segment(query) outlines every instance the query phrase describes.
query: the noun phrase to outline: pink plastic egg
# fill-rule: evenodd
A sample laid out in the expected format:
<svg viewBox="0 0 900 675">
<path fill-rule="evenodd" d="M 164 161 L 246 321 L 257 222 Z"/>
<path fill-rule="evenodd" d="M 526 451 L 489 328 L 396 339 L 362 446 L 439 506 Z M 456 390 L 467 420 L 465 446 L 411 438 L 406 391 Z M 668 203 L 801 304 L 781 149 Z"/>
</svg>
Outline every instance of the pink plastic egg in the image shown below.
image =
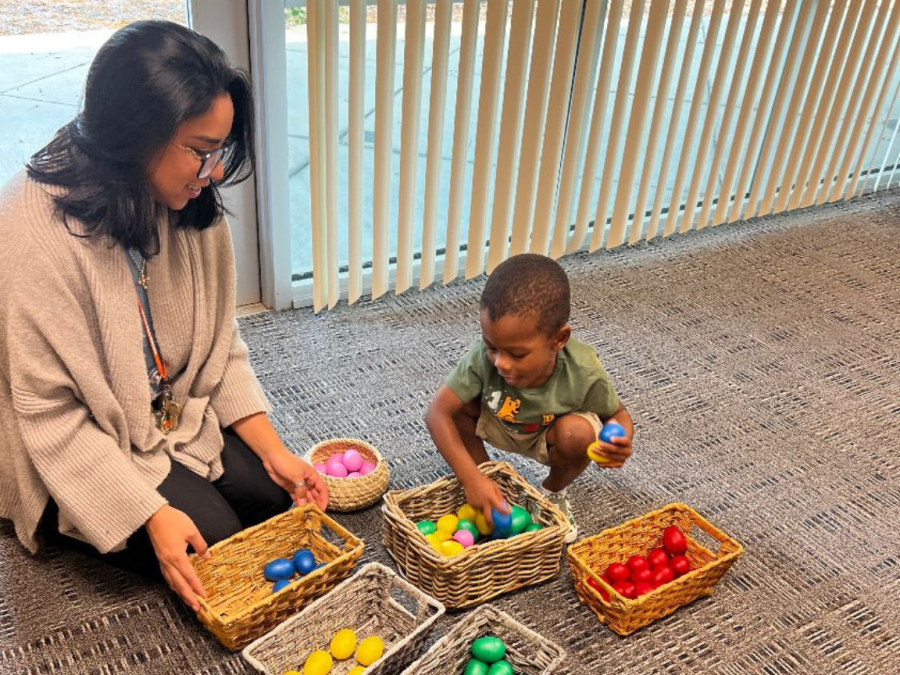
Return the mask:
<svg viewBox="0 0 900 675">
<path fill-rule="evenodd" d="M 323 474 L 323 475 L 327 473 L 327 468 L 326 464 L 322 463 L 317 463 L 313 465 L 315 466 L 314 467 L 319 473 Z"/>
<path fill-rule="evenodd" d="M 469 531 L 464 529 L 460 529 L 453 534 L 452 538 L 466 548 L 474 544 L 474 538 L 473 534 Z"/>
<path fill-rule="evenodd" d="M 339 463 L 332 463 L 328 468 L 328 475 L 333 477 L 342 478 L 347 477 L 348 473 L 347 469 L 343 464 Z"/>
<path fill-rule="evenodd" d="M 350 478 L 356 478 L 361 476 L 362 475 L 360 472 L 356 471 L 351 471 L 353 472 L 348 473 L 347 477 Z"/>
<path fill-rule="evenodd" d="M 372 462 L 368 461 L 364 461 L 359 471 L 360 475 L 365 475 L 375 470 L 376 464 Z"/>
<path fill-rule="evenodd" d="M 364 463 L 364 459 L 358 451 L 354 449 L 349 449 L 345 451 L 343 458 L 343 465 L 351 472 L 359 471 Z"/>
<path fill-rule="evenodd" d="M 333 453 L 327 458 L 325 462 L 326 466 L 330 466 L 336 463 L 343 464 L 343 457 L 344 457 L 343 453 Z"/>
</svg>

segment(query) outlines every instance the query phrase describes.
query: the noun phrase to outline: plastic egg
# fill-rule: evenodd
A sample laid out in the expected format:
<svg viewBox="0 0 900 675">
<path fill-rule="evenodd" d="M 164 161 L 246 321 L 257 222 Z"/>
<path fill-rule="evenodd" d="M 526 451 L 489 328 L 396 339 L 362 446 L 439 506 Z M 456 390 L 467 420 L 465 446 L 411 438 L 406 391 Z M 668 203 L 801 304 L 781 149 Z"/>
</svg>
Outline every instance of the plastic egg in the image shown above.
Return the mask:
<svg viewBox="0 0 900 675">
<path fill-rule="evenodd" d="M 435 550 L 440 553 L 441 551 L 441 545 L 442 541 L 436 535 L 436 533 L 432 533 L 425 536 L 431 546 Z"/>
<path fill-rule="evenodd" d="M 478 541 L 481 535 L 477 527 L 473 521 L 464 519 L 460 520 L 457 526 L 457 532 L 462 531 L 466 531 L 470 532 L 473 536 L 473 541 Z"/>
<path fill-rule="evenodd" d="M 466 664 L 464 672 L 464 675 L 487 675 L 489 666 L 480 660 L 472 658 Z"/>
<path fill-rule="evenodd" d="M 492 526 L 488 524 L 482 512 L 478 512 L 476 516 L 475 521 L 476 528 L 480 535 L 485 536 L 490 534 L 493 530 Z"/>
<path fill-rule="evenodd" d="M 282 579 L 277 581 L 273 584 L 273 588 L 272 593 L 276 593 L 291 583 L 291 579 Z"/>
<path fill-rule="evenodd" d="M 438 540 L 442 542 L 447 540 L 451 538 L 452 534 L 444 530 L 437 529 L 433 534 Z"/>
<path fill-rule="evenodd" d="M 434 522 L 429 520 L 421 521 L 415 524 L 420 532 L 424 535 L 432 534 L 437 530 L 437 526 Z"/>
<path fill-rule="evenodd" d="M 365 670 L 365 666 L 359 665 L 358 665 L 354 667 L 348 672 L 348 675 L 361 675 L 363 674 Z"/>
<path fill-rule="evenodd" d="M 532 523 L 526 527 L 525 532 L 531 532 L 538 531 L 542 529 L 543 529 L 541 524 L 533 522 L 534 523 Z"/>
<path fill-rule="evenodd" d="M 292 671 L 288 671 L 282 675 L 304 675 L 295 670 L 290 670 Z"/>
<path fill-rule="evenodd" d="M 363 463 L 359 471 L 361 475 L 366 475 L 370 473 L 376 469 L 376 464 L 367 460 L 363 462 Z"/>
<path fill-rule="evenodd" d="M 448 539 L 448 540 L 441 542 L 441 548 L 440 550 L 441 554 L 447 557 L 453 557 L 460 554 L 464 551 L 464 546 L 459 542 L 453 539 Z"/>
<path fill-rule="evenodd" d="M 491 665 L 487 672 L 487 675 L 514 675 L 514 670 L 512 665 L 507 660 L 501 660 Z"/>
<path fill-rule="evenodd" d="M 356 651 L 356 657 L 360 664 L 364 666 L 368 666 L 380 659 L 384 652 L 384 643 L 378 636 L 369 636 L 361 641 Z"/>
<path fill-rule="evenodd" d="M 302 575 L 305 575 L 312 571 L 316 566 L 316 562 L 313 553 L 307 549 L 300 549 L 294 554 L 293 561 L 293 565 L 297 572 Z"/>
<path fill-rule="evenodd" d="M 628 437 L 623 426 L 615 422 L 608 422 L 603 427 L 599 435 L 600 440 L 606 443 L 611 443 L 612 439 L 616 437 Z"/>
<path fill-rule="evenodd" d="M 328 475 L 334 477 L 339 478 L 343 478 L 347 477 L 348 473 L 347 468 L 342 464 L 338 463 L 334 463 L 329 466 L 327 470 Z"/>
<path fill-rule="evenodd" d="M 332 656 L 327 652 L 320 650 L 315 651 L 306 659 L 303 670 L 303 675 L 326 675 L 330 670 L 333 664 Z"/>
<path fill-rule="evenodd" d="M 335 659 L 342 660 L 346 659 L 353 655 L 357 644 L 357 640 L 355 632 L 352 629 L 346 628 L 338 631 L 333 637 L 330 643 L 330 653 Z"/>
<path fill-rule="evenodd" d="M 356 449 L 349 449 L 344 453 L 343 460 L 344 466 L 351 472 L 360 470 L 365 460 L 361 454 Z"/>
<path fill-rule="evenodd" d="M 448 514 L 439 518 L 437 522 L 437 529 L 448 533 L 452 535 L 457 530 L 458 518 L 452 514 Z"/>
<path fill-rule="evenodd" d="M 494 636 L 483 636 L 472 642 L 470 649 L 472 656 L 488 664 L 492 664 L 501 660 L 505 655 L 506 651 L 506 647 L 502 640 Z"/>
<path fill-rule="evenodd" d="M 457 517 L 461 520 L 465 520 L 474 521 L 475 518 L 478 512 L 472 505 L 466 503 L 459 508 L 457 512 Z"/>
<path fill-rule="evenodd" d="M 512 513 L 504 513 L 496 509 L 491 509 L 491 515 L 495 531 L 499 534 L 506 536 L 511 532 L 512 522 Z"/>
<path fill-rule="evenodd" d="M 511 512 L 511 533 L 514 535 L 524 532 L 528 526 L 533 522 L 531 514 L 525 509 L 517 505 L 513 505 Z"/>
<path fill-rule="evenodd" d="M 460 529 L 453 535 L 452 539 L 458 542 L 465 548 L 472 546 L 475 542 L 474 536 L 468 530 Z"/>
<path fill-rule="evenodd" d="M 319 473 L 323 475 L 327 473 L 327 467 L 325 463 L 316 463 L 315 462 L 314 467 Z"/>
<path fill-rule="evenodd" d="M 264 575 L 267 580 L 272 582 L 282 580 L 289 579 L 295 574 L 295 568 L 293 562 L 285 558 L 278 558 L 265 565 L 264 570 Z"/>
<path fill-rule="evenodd" d="M 361 476 L 362 475 L 360 472 L 356 471 L 352 471 L 348 473 L 347 478 L 357 478 Z"/>
<path fill-rule="evenodd" d="M 330 466 L 336 463 L 343 464 L 343 457 L 344 457 L 343 453 L 333 453 L 327 458 L 325 462 L 326 466 Z"/>
</svg>

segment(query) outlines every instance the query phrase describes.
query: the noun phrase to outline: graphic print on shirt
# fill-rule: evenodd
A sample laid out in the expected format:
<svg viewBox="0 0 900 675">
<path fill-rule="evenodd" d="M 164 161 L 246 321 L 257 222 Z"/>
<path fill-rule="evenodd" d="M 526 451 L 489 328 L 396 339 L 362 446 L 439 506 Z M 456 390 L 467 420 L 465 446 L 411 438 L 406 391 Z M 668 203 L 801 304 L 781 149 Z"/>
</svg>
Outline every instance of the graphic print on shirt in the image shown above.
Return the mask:
<svg viewBox="0 0 900 675">
<path fill-rule="evenodd" d="M 496 412 L 496 416 L 501 420 L 509 423 L 518 424 L 519 420 L 514 416 L 519 412 L 521 405 L 521 399 L 512 399 L 511 397 L 507 396 L 498 412 Z"/>
</svg>

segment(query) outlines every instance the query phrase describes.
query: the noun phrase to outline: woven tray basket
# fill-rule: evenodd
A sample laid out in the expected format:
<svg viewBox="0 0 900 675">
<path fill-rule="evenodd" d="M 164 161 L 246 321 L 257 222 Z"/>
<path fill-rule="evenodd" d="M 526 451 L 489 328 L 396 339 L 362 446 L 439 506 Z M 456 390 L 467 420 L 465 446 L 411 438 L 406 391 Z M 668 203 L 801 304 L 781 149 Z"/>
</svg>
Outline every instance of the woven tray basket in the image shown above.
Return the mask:
<svg viewBox="0 0 900 675">
<path fill-rule="evenodd" d="M 362 509 L 376 502 L 386 491 L 389 480 L 389 469 L 386 461 L 376 448 L 364 441 L 358 439 L 340 438 L 321 442 L 314 446 L 306 453 L 305 458 L 310 464 L 323 463 L 332 453 L 341 452 L 351 448 L 356 450 L 367 460 L 376 464 L 376 468 L 367 475 L 354 478 L 339 478 L 323 475 L 329 492 L 329 509 L 341 512 L 348 512 Z"/>
<path fill-rule="evenodd" d="M 366 669 L 366 675 L 384 675 L 398 672 L 412 659 L 421 647 L 434 623 L 445 611 L 443 605 L 404 581 L 388 568 L 377 563 L 369 563 L 325 596 L 315 601 L 302 611 L 244 649 L 243 656 L 249 664 L 262 673 L 277 675 L 293 670 L 300 671 L 307 656 L 314 650 L 328 650 L 331 639 L 338 630 L 351 627 L 360 639 L 374 634 L 385 642 L 385 651 L 382 657 Z M 344 675 L 358 663 L 351 657 L 342 661 L 335 660 L 329 675 Z"/>
<path fill-rule="evenodd" d="M 471 643 L 477 638 L 488 635 L 499 637 L 507 647 L 505 658 L 513 667 L 516 675 L 547 675 L 554 672 L 567 655 L 563 649 L 515 620 L 507 614 L 489 605 L 485 605 L 468 614 L 446 635 L 433 645 L 429 651 L 404 671 L 401 675 L 445 675 L 449 673 L 463 673 L 466 662 L 471 658 L 470 649 Z"/>
<path fill-rule="evenodd" d="M 534 503 L 540 507 L 539 521 L 543 529 L 472 546 L 452 558 L 445 557 L 433 549 L 414 523 L 423 520 L 437 520 L 440 516 L 456 512 L 465 502 L 464 489 L 455 477 L 446 477 L 428 485 L 409 490 L 388 492 L 383 502 L 383 541 L 403 576 L 414 585 L 441 601 L 448 608 L 463 608 L 477 605 L 497 596 L 554 577 L 559 571 L 564 536 L 568 529 L 567 519 L 562 512 L 546 499 L 507 463 L 486 462 L 480 465 L 481 472 L 496 482 L 510 504 L 517 504 L 532 512 Z"/>
<path fill-rule="evenodd" d="M 207 561 L 192 554 L 191 561 L 207 594 L 207 599 L 199 598 L 199 619 L 227 649 L 238 650 L 268 631 L 311 601 L 326 593 L 349 575 L 363 552 L 364 543 L 313 505 L 293 508 L 258 525 L 247 529 L 211 547 L 212 558 Z M 264 578 L 263 569 L 268 562 L 279 557 L 290 558 L 300 548 L 309 548 L 317 561 L 326 565 L 295 581 L 275 595 L 272 591 L 272 583 Z"/>
<path fill-rule="evenodd" d="M 740 544 L 717 529 L 687 505 L 674 503 L 577 542 L 568 548 L 568 559 L 577 595 L 610 629 L 621 635 L 628 635 L 702 596 L 711 595 L 713 588 L 744 550 Z M 686 556 L 691 564 L 691 572 L 643 596 L 630 600 L 614 592 L 600 576 L 612 562 L 624 562 L 634 554 L 645 555 L 654 548 L 661 546 L 662 531 L 671 524 L 679 527 L 687 540 Z M 586 583 L 590 576 L 608 592 L 610 601 L 604 600 L 598 591 Z M 707 539 L 706 547 L 700 542 Z"/>
</svg>

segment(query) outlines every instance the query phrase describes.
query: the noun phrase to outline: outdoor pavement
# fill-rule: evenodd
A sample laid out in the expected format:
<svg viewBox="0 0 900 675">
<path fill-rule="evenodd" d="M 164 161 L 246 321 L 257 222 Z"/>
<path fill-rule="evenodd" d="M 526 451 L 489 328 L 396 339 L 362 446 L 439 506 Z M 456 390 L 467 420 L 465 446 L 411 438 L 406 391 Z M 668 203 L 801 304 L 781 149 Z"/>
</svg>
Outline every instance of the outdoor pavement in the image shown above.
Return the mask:
<svg viewBox="0 0 900 675">
<path fill-rule="evenodd" d="M 0 37 L 0 185 L 14 173 L 76 113 L 88 67 L 98 47 L 105 41 L 110 31 Z M 289 156 L 291 203 L 292 261 L 297 272 L 311 268 L 308 115 L 307 90 L 307 46 L 303 31 L 292 28 L 287 32 Z M 444 241 L 448 200 L 460 37 L 452 36 L 442 157 L 442 167 L 437 242 Z M 342 159 L 338 169 L 340 222 L 347 221 L 347 92 L 349 80 L 348 45 L 343 38 L 340 44 L 339 95 L 341 100 L 339 122 L 339 153 Z M 397 220 L 400 152 L 400 127 L 402 116 L 404 43 L 401 29 L 396 50 L 395 92 L 391 211 L 392 223 Z M 374 161 L 375 31 L 368 35 L 365 83 L 365 180 L 372 181 Z M 419 149 L 419 173 L 415 221 L 421 224 L 424 207 L 424 179 L 427 145 L 428 102 L 430 97 L 431 39 L 425 45 Z M 461 240 L 465 242 L 476 133 L 480 67 L 476 70 L 469 138 L 468 171 L 464 201 Z M 700 89 L 689 86 L 677 133 L 684 136 L 690 103 L 699 94 L 707 102 L 713 82 L 708 81 Z M 371 254 L 372 188 L 363 193 L 364 228 L 363 255 Z M 606 117 L 606 131 L 600 157 L 604 158 L 615 96 L 619 56 L 614 74 Z M 679 142 L 667 177 L 665 206 L 669 203 L 681 146 Z M 691 82 L 695 82 L 706 34 L 705 24 L 693 57 Z M 873 145 L 870 157 L 883 158 L 892 125 L 886 136 Z M 595 179 L 594 198 L 598 196 L 601 177 L 599 170 Z M 396 228 L 392 228 L 389 239 L 393 251 L 396 244 Z M 669 91 L 669 105 L 674 107 L 675 82 Z M 619 40 L 619 55 L 626 37 L 624 25 Z M 700 128 L 695 130 L 694 145 L 699 144 Z M 663 139 L 658 147 L 657 164 L 662 153 Z M 421 231 L 416 233 L 416 247 L 421 243 Z M 479 65 L 483 39 L 478 40 Z M 727 90 L 719 104 L 721 115 Z M 621 138 L 619 162 L 625 147 Z M 340 242 L 346 258 L 346 240 Z M 717 38 L 721 45 L 724 27 Z M 634 94 L 634 76 L 629 94 Z M 718 139 L 714 137 L 710 157 Z"/>
</svg>

